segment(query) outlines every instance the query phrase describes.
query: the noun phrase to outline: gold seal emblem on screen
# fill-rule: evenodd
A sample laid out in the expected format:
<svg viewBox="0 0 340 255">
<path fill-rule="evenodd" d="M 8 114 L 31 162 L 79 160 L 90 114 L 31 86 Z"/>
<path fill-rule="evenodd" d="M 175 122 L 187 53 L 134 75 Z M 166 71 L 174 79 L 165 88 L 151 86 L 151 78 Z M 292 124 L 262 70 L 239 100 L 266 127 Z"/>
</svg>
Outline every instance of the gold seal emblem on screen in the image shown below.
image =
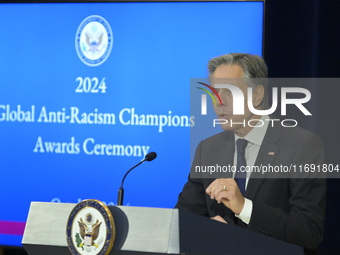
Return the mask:
<svg viewBox="0 0 340 255">
<path fill-rule="evenodd" d="M 76 205 L 71 212 L 68 219 L 66 232 L 67 236 L 67 243 L 72 255 L 108 255 L 113 247 L 115 236 L 115 227 L 112 215 L 108 207 L 100 201 L 91 199 L 89 200 L 84 200 Z"/>
</svg>

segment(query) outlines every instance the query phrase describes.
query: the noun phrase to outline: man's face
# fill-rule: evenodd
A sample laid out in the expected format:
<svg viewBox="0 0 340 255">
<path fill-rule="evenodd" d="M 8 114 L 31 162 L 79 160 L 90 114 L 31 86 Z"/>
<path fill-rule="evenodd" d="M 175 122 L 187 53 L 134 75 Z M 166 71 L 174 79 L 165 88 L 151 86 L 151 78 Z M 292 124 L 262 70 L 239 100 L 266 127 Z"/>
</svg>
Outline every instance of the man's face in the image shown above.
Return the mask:
<svg viewBox="0 0 340 255">
<path fill-rule="evenodd" d="M 221 99 L 223 105 L 221 105 L 219 101 L 215 95 L 216 105 L 214 103 L 214 108 L 218 119 L 224 119 L 228 121 L 228 123 L 221 123 L 222 128 L 225 130 L 231 131 L 242 137 L 248 133 L 251 129 L 247 124 L 248 120 L 252 119 L 253 114 L 250 111 L 247 104 L 248 92 L 248 88 L 247 84 L 243 80 L 243 69 L 239 65 L 236 64 L 232 65 L 222 65 L 217 67 L 212 77 L 212 82 L 213 88 L 217 84 L 231 84 L 236 86 L 242 90 L 245 99 L 244 104 L 244 115 L 233 115 L 233 97 L 231 93 L 228 89 L 224 88 L 220 89 L 216 89 Z M 235 122 L 242 123 L 245 121 L 246 125 L 242 124 L 234 124 Z M 231 121 L 233 123 L 231 126 Z"/>
</svg>

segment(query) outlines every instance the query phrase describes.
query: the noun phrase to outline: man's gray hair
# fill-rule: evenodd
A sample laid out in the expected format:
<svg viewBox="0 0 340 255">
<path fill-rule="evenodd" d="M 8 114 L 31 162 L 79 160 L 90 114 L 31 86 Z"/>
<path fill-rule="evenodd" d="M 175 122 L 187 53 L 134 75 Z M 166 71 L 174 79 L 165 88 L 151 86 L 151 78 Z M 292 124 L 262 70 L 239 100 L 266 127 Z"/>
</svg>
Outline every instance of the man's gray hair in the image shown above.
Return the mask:
<svg viewBox="0 0 340 255">
<path fill-rule="evenodd" d="M 261 105 L 263 109 L 268 109 L 268 86 L 267 81 L 268 73 L 267 66 L 263 58 L 259 56 L 255 55 L 239 53 L 231 53 L 217 57 L 211 59 L 208 64 L 209 78 L 210 82 L 212 81 L 211 79 L 215 71 L 219 66 L 224 65 L 231 65 L 236 64 L 240 66 L 243 70 L 244 78 L 246 83 L 251 86 L 255 89 L 258 85 L 262 85 L 264 88 L 264 97 Z"/>
</svg>

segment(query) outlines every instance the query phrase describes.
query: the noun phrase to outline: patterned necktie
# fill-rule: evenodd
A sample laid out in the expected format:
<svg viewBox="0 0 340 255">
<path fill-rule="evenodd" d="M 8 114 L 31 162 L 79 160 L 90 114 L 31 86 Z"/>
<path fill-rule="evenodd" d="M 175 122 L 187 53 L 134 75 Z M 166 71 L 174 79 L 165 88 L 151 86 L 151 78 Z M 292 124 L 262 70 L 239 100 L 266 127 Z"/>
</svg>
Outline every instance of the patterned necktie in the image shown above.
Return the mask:
<svg viewBox="0 0 340 255">
<path fill-rule="evenodd" d="M 244 139 L 238 139 L 236 143 L 237 145 L 237 170 L 234 178 L 243 196 L 244 196 L 245 192 L 245 187 L 247 174 L 246 171 L 241 172 L 240 170 L 242 166 L 246 167 L 245 151 L 248 141 Z"/>
</svg>

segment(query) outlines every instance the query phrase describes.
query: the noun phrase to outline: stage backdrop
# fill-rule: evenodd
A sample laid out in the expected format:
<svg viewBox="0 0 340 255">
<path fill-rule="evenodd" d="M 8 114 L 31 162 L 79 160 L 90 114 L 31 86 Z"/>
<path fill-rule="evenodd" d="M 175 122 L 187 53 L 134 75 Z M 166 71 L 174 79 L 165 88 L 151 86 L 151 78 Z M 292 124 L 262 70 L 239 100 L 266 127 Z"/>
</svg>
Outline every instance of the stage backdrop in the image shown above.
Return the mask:
<svg viewBox="0 0 340 255">
<path fill-rule="evenodd" d="M 124 205 L 158 207 L 173 207 L 189 173 L 190 162 L 189 127 L 195 125 L 195 119 L 190 114 L 190 78 L 207 77 L 207 63 L 210 58 L 230 52 L 244 52 L 262 55 L 263 21 L 263 2 L 152 2 L 147 3 L 116 3 L 0 4 L 1 41 L 0 76 L 0 156 L 1 160 L 0 211 L 0 245 L 20 245 L 24 226 L 31 201 L 62 202 L 76 203 L 89 198 L 98 199 L 110 205 L 116 204 L 118 188 L 126 171 L 143 159 L 147 153 L 154 151 L 159 155 L 153 162 L 145 162 L 126 178 Z"/>
</svg>

